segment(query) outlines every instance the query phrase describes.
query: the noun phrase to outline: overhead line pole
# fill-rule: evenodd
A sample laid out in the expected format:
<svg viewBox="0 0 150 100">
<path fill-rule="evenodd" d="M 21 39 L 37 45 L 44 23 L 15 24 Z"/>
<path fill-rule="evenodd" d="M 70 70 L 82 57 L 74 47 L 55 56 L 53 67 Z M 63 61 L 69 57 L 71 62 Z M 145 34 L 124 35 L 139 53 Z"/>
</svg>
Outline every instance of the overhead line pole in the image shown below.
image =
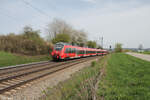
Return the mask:
<svg viewBox="0 0 150 100">
<path fill-rule="evenodd" d="M 102 40 L 102 50 L 103 48 L 103 36 L 101 42 Z"/>
<path fill-rule="evenodd" d="M 99 38 L 100 42 L 100 44 L 103 50 L 103 36 Z"/>
</svg>

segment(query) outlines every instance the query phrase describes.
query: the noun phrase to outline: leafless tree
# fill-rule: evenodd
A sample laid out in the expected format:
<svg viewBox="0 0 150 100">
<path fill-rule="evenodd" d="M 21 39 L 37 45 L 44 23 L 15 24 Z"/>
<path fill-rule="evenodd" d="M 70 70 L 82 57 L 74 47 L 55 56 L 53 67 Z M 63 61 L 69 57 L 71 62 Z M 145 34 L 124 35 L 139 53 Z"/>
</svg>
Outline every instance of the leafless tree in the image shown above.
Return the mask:
<svg viewBox="0 0 150 100">
<path fill-rule="evenodd" d="M 48 24 L 46 30 L 48 34 L 48 39 L 50 40 L 56 37 L 57 34 L 61 34 L 65 33 L 66 34 L 70 34 L 72 31 L 72 26 L 65 22 L 64 20 L 58 19 L 55 18 L 52 22 Z"/>
<path fill-rule="evenodd" d="M 138 48 L 140 50 L 144 49 L 143 48 L 143 45 L 141 43 Z"/>
<path fill-rule="evenodd" d="M 46 30 L 48 34 L 48 40 L 51 40 L 56 37 L 57 34 L 66 34 L 70 35 L 71 38 L 70 43 L 75 44 L 82 46 L 85 46 L 86 45 L 87 37 L 86 32 L 82 30 L 78 30 L 74 29 L 71 25 L 64 21 L 65 20 L 57 19 L 55 18 L 51 23 L 47 25 L 47 29 Z"/>
</svg>

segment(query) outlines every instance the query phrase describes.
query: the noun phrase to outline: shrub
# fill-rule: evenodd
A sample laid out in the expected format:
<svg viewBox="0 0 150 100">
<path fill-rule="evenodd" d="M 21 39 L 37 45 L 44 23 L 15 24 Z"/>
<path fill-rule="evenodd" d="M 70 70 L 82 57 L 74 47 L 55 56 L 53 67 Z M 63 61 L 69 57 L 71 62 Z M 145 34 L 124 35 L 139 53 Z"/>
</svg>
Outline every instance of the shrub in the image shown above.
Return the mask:
<svg viewBox="0 0 150 100">
<path fill-rule="evenodd" d="M 96 66 L 96 61 L 93 61 L 91 64 L 92 67 Z"/>
<path fill-rule="evenodd" d="M 13 34 L 5 35 L 1 35 L 0 38 L 0 51 L 3 51 L 15 53 L 19 53 L 27 55 L 35 55 L 48 54 L 50 47 L 43 38 L 40 37 L 39 32 L 40 31 L 27 30 L 29 31 L 24 31 L 22 34 L 18 35 Z"/>
</svg>

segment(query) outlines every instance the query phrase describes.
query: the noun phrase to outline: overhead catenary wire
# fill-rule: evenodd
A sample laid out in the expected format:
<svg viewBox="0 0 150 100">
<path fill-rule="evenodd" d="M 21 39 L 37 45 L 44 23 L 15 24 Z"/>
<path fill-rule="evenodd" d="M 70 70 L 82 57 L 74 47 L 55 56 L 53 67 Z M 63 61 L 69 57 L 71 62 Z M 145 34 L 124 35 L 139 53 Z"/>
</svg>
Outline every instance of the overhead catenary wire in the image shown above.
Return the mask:
<svg viewBox="0 0 150 100">
<path fill-rule="evenodd" d="M 49 19 L 50 17 L 50 16 L 42 10 L 34 6 L 30 3 L 25 0 L 22 0 L 23 3 L 29 6 L 41 14 L 47 16 Z"/>
<path fill-rule="evenodd" d="M 15 17 L 8 14 L 4 12 L 3 13 L 0 9 L 0 14 L 5 16 L 12 20 L 12 21 L 16 21 L 14 22 L 18 21 L 16 17 L 15 19 Z"/>
<path fill-rule="evenodd" d="M 29 2 L 25 0 L 22 0 L 23 3 L 35 10 L 42 15 L 47 17 L 50 18 L 50 16 L 41 9 L 40 9 L 35 6 L 34 6 Z M 11 20 L 15 22 L 16 22 L 20 21 L 15 17 L 9 14 L 5 11 L 4 12 L 1 8 L 0 10 L 0 15 L 5 16 Z M 46 28 L 42 26 L 41 26 L 39 27 Z"/>
</svg>

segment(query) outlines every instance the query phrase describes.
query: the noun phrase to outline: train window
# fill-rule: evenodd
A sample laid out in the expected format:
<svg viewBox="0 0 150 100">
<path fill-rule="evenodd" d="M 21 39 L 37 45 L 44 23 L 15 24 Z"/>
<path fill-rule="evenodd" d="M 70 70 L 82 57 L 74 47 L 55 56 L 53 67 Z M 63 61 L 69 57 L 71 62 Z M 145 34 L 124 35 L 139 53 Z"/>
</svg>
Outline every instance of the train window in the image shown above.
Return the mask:
<svg viewBox="0 0 150 100">
<path fill-rule="evenodd" d="M 63 48 L 58 48 L 58 47 L 54 49 L 57 51 L 61 51 L 62 49 Z"/>
<path fill-rule="evenodd" d="M 75 52 L 74 51 L 73 47 L 72 49 L 71 47 L 71 53 Z"/>
<path fill-rule="evenodd" d="M 69 53 L 72 53 L 72 51 L 70 47 L 69 49 Z"/>
<path fill-rule="evenodd" d="M 74 53 L 74 48 L 70 49 L 72 50 L 72 53 Z"/>
<path fill-rule="evenodd" d="M 65 53 L 69 53 L 67 52 L 69 51 L 67 47 L 65 50 Z"/>
<path fill-rule="evenodd" d="M 68 47 L 68 53 L 70 53 L 70 49 Z"/>
<path fill-rule="evenodd" d="M 85 51 L 87 52 L 88 55 L 89 53 L 89 51 Z"/>
<path fill-rule="evenodd" d="M 76 53 L 76 49 L 74 47 L 73 49 L 73 53 Z"/>
<path fill-rule="evenodd" d="M 72 48 L 72 53 L 75 53 L 75 48 Z"/>
<path fill-rule="evenodd" d="M 75 47 L 75 52 L 77 55 L 77 49 Z"/>
<path fill-rule="evenodd" d="M 80 54 L 80 50 L 78 50 L 78 54 Z"/>
<path fill-rule="evenodd" d="M 56 44 L 54 47 L 54 50 L 59 51 L 61 51 L 63 47 L 64 46 L 60 44 Z"/>
<path fill-rule="evenodd" d="M 79 54 L 81 54 L 81 50 L 79 50 Z"/>
<path fill-rule="evenodd" d="M 75 47 L 75 52 L 77 55 L 77 49 Z"/>
<path fill-rule="evenodd" d="M 80 54 L 82 54 L 82 50 L 80 50 Z"/>
<path fill-rule="evenodd" d="M 77 48 L 76 53 L 79 54 L 79 50 Z"/>
</svg>

